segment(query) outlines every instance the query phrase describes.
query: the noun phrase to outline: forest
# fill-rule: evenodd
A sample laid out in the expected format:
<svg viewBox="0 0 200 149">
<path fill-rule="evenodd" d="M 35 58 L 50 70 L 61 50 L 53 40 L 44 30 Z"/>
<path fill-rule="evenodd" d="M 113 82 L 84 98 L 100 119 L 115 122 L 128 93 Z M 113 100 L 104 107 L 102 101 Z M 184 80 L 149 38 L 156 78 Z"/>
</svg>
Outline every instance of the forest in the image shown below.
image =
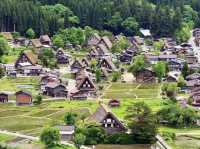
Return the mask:
<svg viewBox="0 0 200 149">
<path fill-rule="evenodd" d="M 112 32 L 115 34 L 123 33 L 128 36 L 137 35 L 140 28 L 150 29 L 154 36 L 158 37 L 163 36 L 181 36 L 192 28 L 200 24 L 199 16 L 200 16 L 200 0 L 0 0 L 0 27 L 1 31 L 7 31 L 11 32 L 16 31 L 24 34 L 28 28 L 32 28 L 38 35 L 46 33 L 53 36 L 59 29 L 63 29 L 69 27 L 82 27 L 89 26 L 96 29 L 102 30 L 104 29 Z"/>
</svg>

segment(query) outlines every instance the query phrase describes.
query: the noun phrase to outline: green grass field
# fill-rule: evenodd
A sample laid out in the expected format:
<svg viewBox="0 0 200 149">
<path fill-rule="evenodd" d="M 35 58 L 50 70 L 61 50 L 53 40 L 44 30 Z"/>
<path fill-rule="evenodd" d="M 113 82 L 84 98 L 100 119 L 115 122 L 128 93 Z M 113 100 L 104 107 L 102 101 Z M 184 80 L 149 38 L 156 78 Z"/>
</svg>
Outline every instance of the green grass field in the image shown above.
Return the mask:
<svg viewBox="0 0 200 149">
<path fill-rule="evenodd" d="M 15 92 L 20 90 L 24 90 L 32 92 L 33 96 L 34 95 L 38 94 L 39 90 L 38 91 L 39 87 L 39 78 L 37 77 L 19 77 L 17 78 L 6 78 L 0 79 L 0 91 L 8 91 Z M 30 88 L 26 88 L 27 85 Z M 23 87 L 24 85 L 25 87 L 25 88 Z"/>
<path fill-rule="evenodd" d="M 124 99 L 129 98 L 137 98 L 135 99 L 142 98 L 160 98 L 159 91 L 160 93 L 160 85 L 158 84 L 152 84 L 152 87 L 151 85 L 137 84 L 117 83 L 113 83 L 111 87 L 107 90 L 105 92 L 104 98 L 120 98 Z"/>
<path fill-rule="evenodd" d="M 11 140 L 15 139 L 16 138 L 8 135 L 2 134 L 0 134 L 0 143 L 4 143 Z"/>
<path fill-rule="evenodd" d="M 54 126 L 59 124 L 63 124 L 64 115 L 68 112 L 73 112 L 77 113 L 78 117 L 78 121 L 88 117 L 92 113 L 96 110 L 100 102 L 100 101 L 96 100 L 78 101 L 64 101 L 44 101 L 41 105 L 35 106 L 17 106 L 14 104 L 0 104 L 0 129 L 23 133 L 34 136 L 39 136 L 44 127 L 49 126 Z M 160 109 L 165 105 L 165 101 L 161 99 L 160 94 L 160 85 L 158 84 L 146 85 L 148 84 L 129 84 L 113 83 L 110 88 L 106 89 L 102 100 L 101 100 L 104 104 L 108 104 L 110 99 L 119 99 L 121 104 L 120 107 L 111 109 L 115 114 L 118 117 L 122 120 L 126 121 L 124 117 L 126 116 L 128 107 L 133 106 L 137 102 L 144 102 L 152 108 L 153 112 L 157 112 Z M 26 84 L 34 86 L 33 92 L 37 93 L 38 78 L 28 78 L 10 79 L 7 78 L 0 80 L 0 84 L 1 83 L 5 84 L 3 88 L 1 85 L 0 90 L 10 89 L 8 91 L 15 91 L 19 89 L 15 86 L 18 84 Z M 185 146 L 191 149 L 199 149 L 194 147 L 199 145 L 198 139 L 182 137 L 178 137 L 174 142 L 168 142 L 172 147 L 176 149 L 186 149 Z M 160 127 L 159 132 L 167 131 L 169 132 L 173 132 L 177 134 L 186 133 L 190 134 L 195 133 L 200 134 L 200 128 L 179 129 L 167 127 Z M 99 149 L 112 149 L 116 146 L 106 146 L 100 145 L 96 147 Z M 137 149 L 147 149 L 143 146 L 127 146 L 127 149 L 129 148 L 132 149 L 133 147 Z M 0 136 L 0 140 L 7 140 L 6 136 Z M 187 145 L 192 143 L 193 146 Z M 119 148 L 122 146 L 117 146 Z"/>
<path fill-rule="evenodd" d="M 200 147 L 200 137 L 198 136 L 194 137 L 196 136 L 178 136 L 174 142 L 169 142 L 169 146 L 170 144 L 172 148 L 175 149 L 199 149 Z"/>
</svg>

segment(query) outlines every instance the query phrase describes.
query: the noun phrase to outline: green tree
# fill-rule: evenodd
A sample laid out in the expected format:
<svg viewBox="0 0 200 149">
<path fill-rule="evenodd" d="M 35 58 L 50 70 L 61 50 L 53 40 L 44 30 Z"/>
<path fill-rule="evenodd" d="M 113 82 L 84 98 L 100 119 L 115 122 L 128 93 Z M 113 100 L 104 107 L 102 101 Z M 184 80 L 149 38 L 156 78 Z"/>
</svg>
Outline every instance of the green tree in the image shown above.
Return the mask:
<svg viewBox="0 0 200 149">
<path fill-rule="evenodd" d="M 41 95 L 37 95 L 35 99 L 34 104 L 38 105 L 42 103 L 42 96 Z"/>
<path fill-rule="evenodd" d="M 180 76 L 178 79 L 178 87 L 182 88 L 183 87 L 186 85 L 186 82 L 184 78 L 182 77 L 184 76 Z"/>
<path fill-rule="evenodd" d="M 162 79 L 166 74 L 166 63 L 164 62 L 158 61 L 160 62 L 156 62 L 158 63 L 154 65 L 153 68 L 160 82 Z"/>
<path fill-rule="evenodd" d="M 121 26 L 121 24 L 123 20 L 120 13 L 118 12 L 116 12 L 111 18 L 108 22 L 108 26 L 110 27 L 112 31 L 117 32 Z"/>
<path fill-rule="evenodd" d="M 6 39 L 2 37 L 0 37 L 0 62 L 2 57 L 2 56 L 8 53 L 9 51 L 9 47 L 8 43 Z"/>
<path fill-rule="evenodd" d="M 29 28 L 26 32 L 26 37 L 30 39 L 36 38 L 35 37 L 35 33 L 33 29 L 31 28 Z"/>
<path fill-rule="evenodd" d="M 186 77 L 189 73 L 189 68 L 187 62 L 185 62 L 182 69 L 182 74 L 185 79 Z"/>
<path fill-rule="evenodd" d="M 134 74 L 139 71 L 143 70 L 145 67 L 145 63 L 144 56 L 140 55 L 139 55 L 135 57 L 133 64 L 131 64 L 131 66 L 129 68 L 129 72 L 132 72 Z"/>
<path fill-rule="evenodd" d="M 176 96 L 178 90 L 177 83 L 164 83 L 162 86 L 162 91 L 165 92 L 168 97 L 174 100 L 174 99 Z"/>
<path fill-rule="evenodd" d="M 79 149 L 80 149 L 82 145 L 84 145 L 86 138 L 82 133 L 77 133 L 76 135 L 75 133 L 74 140 L 75 146 Z"/>
<path fill-rule="evenodd" d="M 48 147 L 52 147 L 58 144 L 60 140 L 60 136 L 59 131 L 58 129 L 49 127 L 50 128 L 45 128 L 42 132 L 40 136 L 41 143 L 42 141 L 46 146 L 46 147 L 50 148 Z"/>
<path fill-rule="evenodd" d="M 70 43 L 74 45 L 81 45 L 85 43 L 85 39 L 86 39 L 84 32 L 84 30 L 80 28 L 77 28 L 73 27 L 71 28 L 67 28 L 63 30 L 60 30 L 56 35 L 56 36 L 60 36 L 64 42 L 65 45 Z"/>
<path fill-rule="evenodd" d="M 96 82 L 99 83 L 101 80 L 101 70 L 100 69 L 96 69 L 95 74 L 96 78 Z"/>
<path fill-rule="evenodd" d="M 53 40 L 52 41 L 54 46 L 58 47 L 58 48 L 62 47 L 60 48 L 64 48 L 64 42 L 62 38 L 58 35 L 54 35 L 56 36 L 53 36 Z"/>
<path fill-rule="evenodd" d="M 198 19 L 198 12 L 193 9 L 190 5 L 184 5 L 183 10 L 183 22 L 191 24 L 189 23 L 193 22 L 192 23 L 190 27 L 193 28 L 193 26 L 197 23 Z"/>
<path fill-rule="evenodd" d="M 111 52 L 114 53 L 120 53 L 124 50 L 131 46 L 130 43 L 125 36 L 122 36 L 119 40 L 119 41 L 114 43 L 111 49 Z"/>
<path fill-rule="evenodd" d="M 197 110 L 196 112 L 193 108 L 187 107 L 188 108 L 183 108 L 179 105 L 175 104 L 169 104 L 169 105 L 162 108 L 158 113 L 159 122 L 160 121 L 167 121 L 169 125 L 175 127 L 179 128 L 186 127 L 194 126 L 198 118 Z"/>
<path fill-rule="evenodd" d="M 42 48 L 40 55 L 39 53 L 39 58 L 43 66 L 51 68 L 53 68 L 57 67 L 56 59 L 54 54 L 53 49 L 49 48 L 44 48 L 43 50 Z"/>
<path fill-rule="evenodd" d="M 74 113 L 69 112 L 67 113 L 66 114 L 64 118 L 64 121 L 66 125 L 75 125 L 76 120 L 76 116 L 78 116 Z"/>
<path fill-rule="evenodd" d="M 87 123 L 83 126 L 85 127 L 81 130 L 83 134 L 84 134 L 86 138 L 85 143 L 87 145 L 93 145 L 100 144 L 104 143 L 104 142 L 106 135 L 105 131 L 100 125 L 93 123 Z"/>
<path fill-rule="evenodd" d="M 154 50 L 159 51 L 163 48 L 164 44 L 164 41 L 162 40 L 158 40 L 160 41 L 155 41 L 153 44 Z"/>
<path fill-rule="evenodd" d="M 112 74 L 112 82 L 116 82 L 120 79 L 121 75 L 122 74 L 118 71 L 114 71 Z"/>
<path fill-rule="evenodd" d="M 92 59 L 90 63 L 90 67 L 93 73 L 94 72 L 96 71 L 97 62 L 96 59 Z"/>
<path fill-rule="evenodd" d="M 5 77 L 5 72 L 4 68 L 0 67 L 0 80 L 4 75 Z"/>
<path fill-rule="evenodd" d="M 123 28 L 125 33 L 127 36 L 131 36 L 135 34 L 136 32 L 137 34 L 139 24 L 138 23 L 134 17 L 129 17 L 127 18 L 123 21 L 121 25 L 122 25 Z"/>
<path fill-rule="evenodd" d="M 149 107 L 143 102 L 139 102 L 135 104 L 127 109 L 128 111 L 128 113 L 126 117 L 129 122 L 129 127 L 133 136 L 133 139 L 137 142 L 135 143 L 150 144 L 157 142 L 155 137 L 157 134 L 157 127 L 156 118 Z"/>
<path fill-rule="evenodd" d="M 15 40 L 17 38 L 20 37 L 20 33 L 18 32 L 13 32 L 12 35 Z"/>
<path fill-rule="evenodd" d="M 180 43 L 188 41 L 188 40 L 191 36 L 191 31 L 190 33 L 191 30 L 190 25 L 185 23 L 183 24 L 182 25 L 180 29 L 179 29 L 175 32 L 175 36 L 178 43 Z"/>
</svg>

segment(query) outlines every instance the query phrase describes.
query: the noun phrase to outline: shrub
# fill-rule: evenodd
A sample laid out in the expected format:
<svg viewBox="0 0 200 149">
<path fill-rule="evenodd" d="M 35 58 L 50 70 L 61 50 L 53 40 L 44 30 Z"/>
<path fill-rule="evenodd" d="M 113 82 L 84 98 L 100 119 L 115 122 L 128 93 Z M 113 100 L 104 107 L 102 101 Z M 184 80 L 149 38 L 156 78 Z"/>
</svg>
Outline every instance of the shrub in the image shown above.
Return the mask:
<svg viewBox="0 0 200 149">
<path fill-rule="evenodd" d="M 117 133 L 110 135 L 106 137 L 105 142 L 107 144 L 125 144 L 123 145 L 128 144 L 134 144 L 135 142 L 132 135 L 124 133 Z"/>
<path fill-rule="evenodd" d="M 174 132 L 171 132 L 166 131 L 162 132 L 162 134 L 163 138 L 167 141 L 174 141 L 176 138 L 176 136 Z"/>
<path fill-rule="evenodd" d="M 41 143 L 42 141 L 46 146 L 47 147 L 52 147 L 56 145 L 57 145 L 60 140 L 60 136 L 59 131 L 58 129 L 49 127 L 50 128 L 45 128 L 40 136 Z"/>
</svg>

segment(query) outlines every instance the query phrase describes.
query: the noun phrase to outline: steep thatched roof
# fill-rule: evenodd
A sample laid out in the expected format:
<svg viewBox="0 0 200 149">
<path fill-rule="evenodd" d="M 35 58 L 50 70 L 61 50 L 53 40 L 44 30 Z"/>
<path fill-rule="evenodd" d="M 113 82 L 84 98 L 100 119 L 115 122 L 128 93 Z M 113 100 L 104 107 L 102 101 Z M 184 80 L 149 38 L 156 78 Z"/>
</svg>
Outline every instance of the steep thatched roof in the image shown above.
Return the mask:
<svg viewBox="0 0 200 149">
<path fill-rule="evenodd" d="M 42 45 L 39 39 L 31 39 L 31 41 L 32 45 L 36 48 L 38 48 L 42 47 Z"/>
<path fill-rule="evenodd" d="M 33 65 L 35 65 L 37 63 L 38 59 L 38 57 L 30 50 L 26 50 L 28 51 L 24 51 L 23 54 L 25 54 Z"/>
<path fill-rule="evenodd" d="M 100 106 L 99 106 L 94 114 L 90 116 L 88 120 L 91 121 L 93 121 L 99 123 L 103 123 L 103 121 L 106 117 L 108 114 L 112 116 L 115 121 L 118 122 L 119 126 L 120 124 L 122 128 L 126 129 L 122 122 L 114 115 L 116 114 L 113 114 L 111 110 L 105 105 L 104 104 L 100 104 Z"/>
<path fill-rule="evenodd" d="M 13 36 L 12 36 L 11 32 L 1 32 L 1 33 L 5 39 L 6 38 L 8 40 L 13 40 Z"/>
</svg>

